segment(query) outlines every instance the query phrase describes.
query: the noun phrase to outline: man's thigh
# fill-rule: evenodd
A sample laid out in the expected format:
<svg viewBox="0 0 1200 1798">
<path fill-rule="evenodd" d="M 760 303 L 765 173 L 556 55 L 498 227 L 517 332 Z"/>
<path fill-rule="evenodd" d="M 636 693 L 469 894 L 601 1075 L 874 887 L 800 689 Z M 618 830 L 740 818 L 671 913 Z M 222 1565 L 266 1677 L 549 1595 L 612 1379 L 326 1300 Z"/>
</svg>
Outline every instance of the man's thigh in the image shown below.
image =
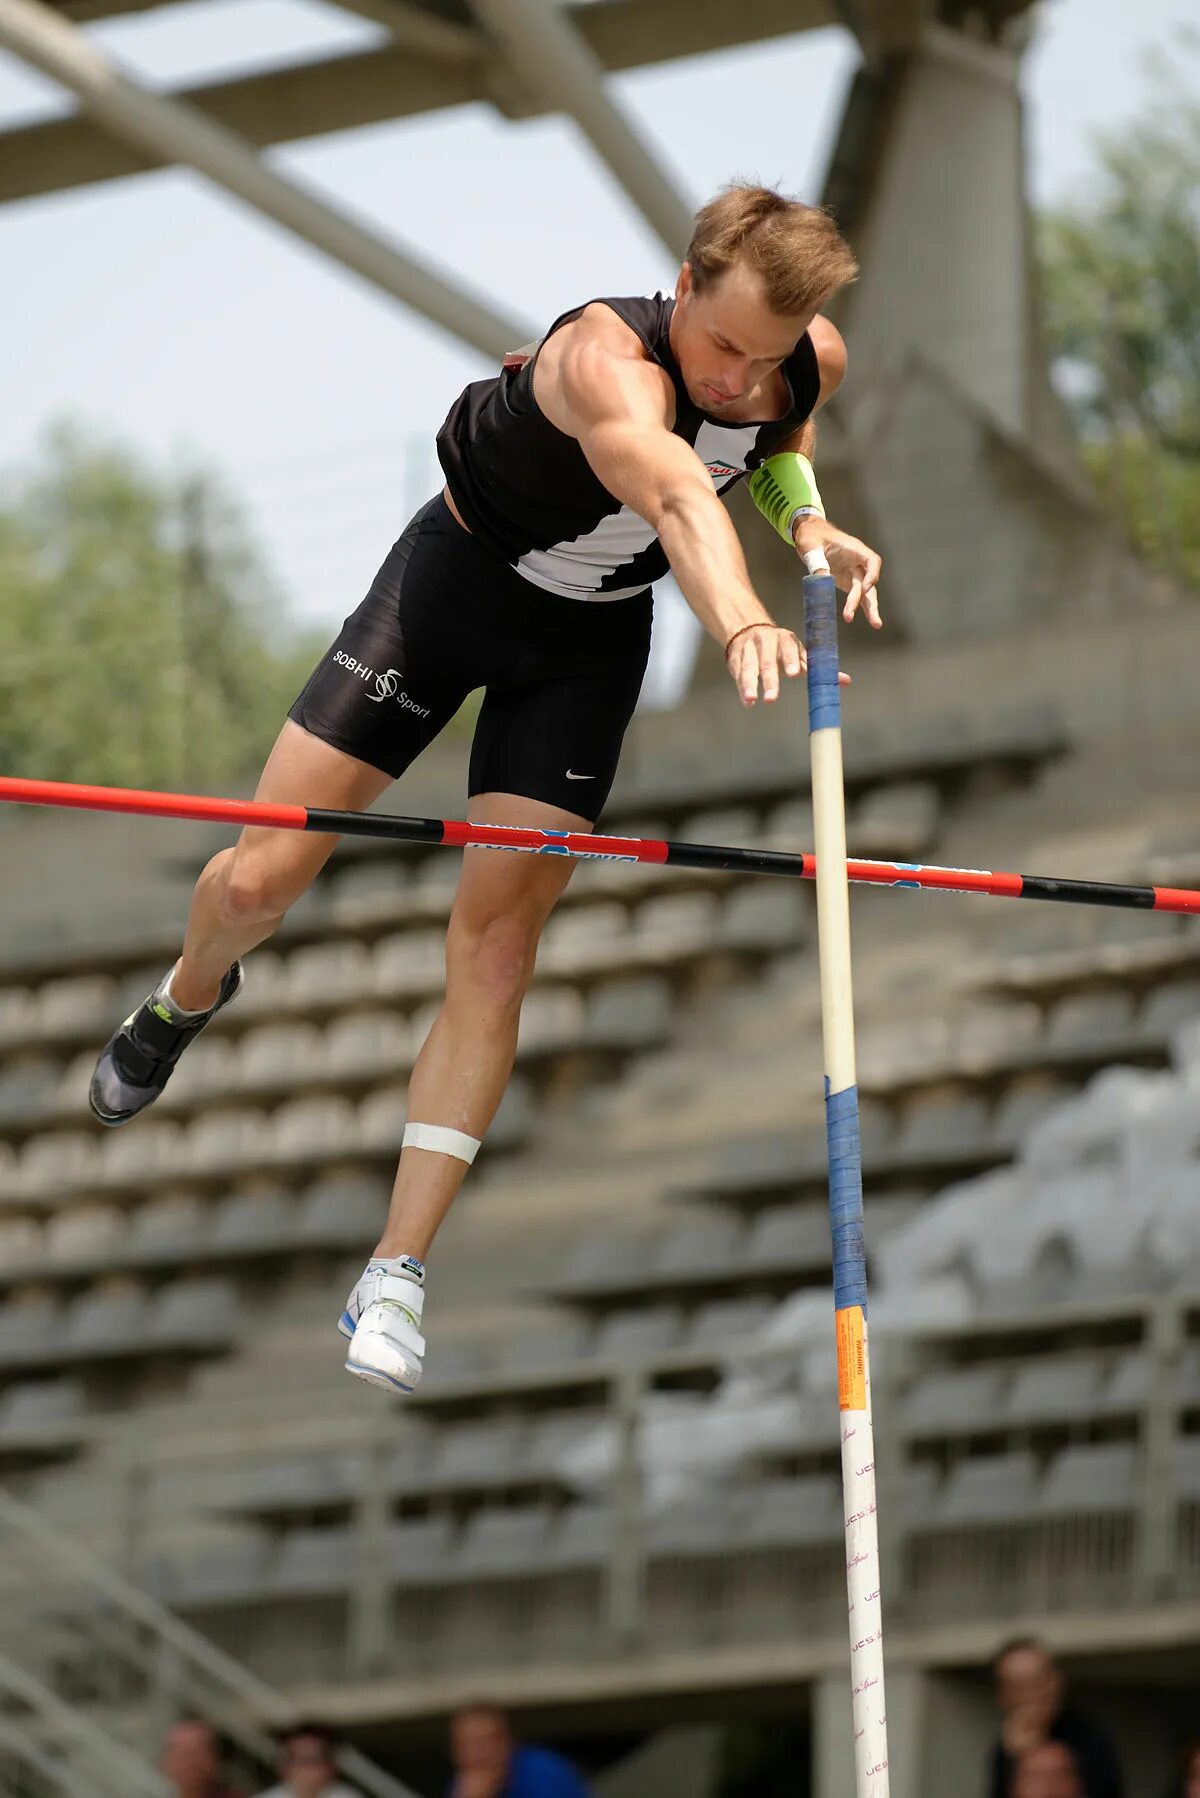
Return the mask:
<svg viewBox="0 0 1200 1798">
<path fill-rule="evenodd" d="M 537 593 L 528 602 L 530 640 L 511 679 L 488 686 L 476 726 L 469 773 L 469 795 L 524 795 L 565 816 L 599 820 L 615 776 L 625 734 L 636 706 L 648 658 L 653 604 L 648 592 L 625 601 L 608 603 L 559 600 Z"/>
<path fill-rule="evenodd" d="M 417 512 L 384 561 L 362 603 L 349 616 L 289 710 L 289 720 L 323 742 L 397 780 L 438 735 L 473 688 L 485 685 L 507 666 L 507 645 L 498 623 L 497 589 L 517 579 L 503 564 L 481 559 L 478 547 L 437 500 Z"/>
<path fill-rule="evenodd" d="M 366 811 L 391 783 L 391 776 L 340 751 L 286 719 L 258 781 L 254 797 L 259 803 L 301 805 L 314 809 L 341 811 Z M 243 827 L 235 848 L 236 885 L 258 885 L 276 896 L 281 910 L 286 909 L 307 890 L 340 840 L 338 835 L 253 826 Z"/>
</svg>

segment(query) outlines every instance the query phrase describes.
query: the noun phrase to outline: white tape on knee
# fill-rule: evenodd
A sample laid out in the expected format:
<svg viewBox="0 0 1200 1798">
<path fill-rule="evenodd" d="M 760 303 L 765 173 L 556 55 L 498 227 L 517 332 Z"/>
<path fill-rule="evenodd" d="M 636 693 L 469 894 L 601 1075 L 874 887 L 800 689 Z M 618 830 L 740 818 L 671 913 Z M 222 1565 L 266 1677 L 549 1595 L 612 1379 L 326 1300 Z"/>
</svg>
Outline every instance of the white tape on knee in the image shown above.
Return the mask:
<svg viewBox="0 0 1200 1798">
<path fill-rule="evenodd" d="M 411 1147 L 447 1154 L 463 1160 L 469 1165 L 473 1162 L 481 1146 L 481 1140 L 453 1128 L 438 1125 L 409 1122 L 405 1125 L 402 1140 L 402 1147 Z"/>
</svg>

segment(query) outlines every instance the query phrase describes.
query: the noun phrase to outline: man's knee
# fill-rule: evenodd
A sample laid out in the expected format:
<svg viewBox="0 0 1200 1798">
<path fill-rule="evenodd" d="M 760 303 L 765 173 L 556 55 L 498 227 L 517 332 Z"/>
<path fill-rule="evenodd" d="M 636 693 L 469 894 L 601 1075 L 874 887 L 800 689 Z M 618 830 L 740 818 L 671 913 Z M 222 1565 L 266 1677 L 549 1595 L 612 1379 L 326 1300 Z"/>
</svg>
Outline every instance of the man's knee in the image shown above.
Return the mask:
<svg viewBox="0 0 1200 1798">
<path fill-rule="evenodd" d="M 235 849 L 225 875 L 221 893 L 221 908 L 227 918 L 238 923 L 262 922 L 283 915 L 303 893 L 310 882 L 306 871 L 295 866 L 286 855 L 244 855 Z"/>
<path fill-rule="evenodd" d="M 519 1005 L 532 975 L 542 918 L 535 916 L 515 911 L 480 919 L 464 918 L 452 919 L 447 941 L 448 994 L 464 986 L 490 1006 L 504 1009 Z"/>
</svg>

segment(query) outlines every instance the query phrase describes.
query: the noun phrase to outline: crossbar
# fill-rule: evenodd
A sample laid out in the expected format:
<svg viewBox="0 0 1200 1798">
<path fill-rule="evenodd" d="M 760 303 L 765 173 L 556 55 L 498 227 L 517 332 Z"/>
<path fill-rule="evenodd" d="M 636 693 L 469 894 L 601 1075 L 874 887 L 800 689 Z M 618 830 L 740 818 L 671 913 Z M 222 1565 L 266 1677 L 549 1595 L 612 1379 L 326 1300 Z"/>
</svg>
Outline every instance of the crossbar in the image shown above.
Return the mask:
<svg viewBox="0 0 1200 1798">
<path fill-rule="evenodd" d="M 817 857 L 810 854 L 609 835 L 327 809 L 14 777 L 0 777 L 0 802 L 317 832 L 459 848 L 476 847 L 604 861 L 627 862 L 817 880 Z M 1200 915 L 1200 890 L 1117 883 L 869 859 L 847 859 L 846 870 L 850 882 L 901 888 L 1083 904 Z"/>
</svg>

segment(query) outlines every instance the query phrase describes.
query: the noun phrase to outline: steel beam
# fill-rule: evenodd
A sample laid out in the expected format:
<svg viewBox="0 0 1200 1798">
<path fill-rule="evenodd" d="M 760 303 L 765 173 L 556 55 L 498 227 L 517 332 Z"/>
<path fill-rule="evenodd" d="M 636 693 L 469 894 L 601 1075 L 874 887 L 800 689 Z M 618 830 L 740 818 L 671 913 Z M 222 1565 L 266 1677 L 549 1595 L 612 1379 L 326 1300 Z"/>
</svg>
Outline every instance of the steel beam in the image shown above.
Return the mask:
<svg viewBox="0 0 1200 1798">
<path fill-rule="evenodd" d="M 494 78 L 485 47 L 462 61 L 420 54 L 393 43 L 374 49 L 181 90 L 171 96 L 258 148 L 494 98 Z M 838 22 L 834 0 L 643 0 L 598 0 L 570 11 L 584 42 L 604 70 L 620 71 L 736 47 Z M 172 156 L 148 146 L 121 141 L 89 118 L 77 115 L 0 132 L 0 203 L 128 176 L 170 164 Z M 531 98 L 529 107 L 513 106 L 514 116 L 536 116 L 546 109 Z M 72 4 L 103 5 L 107 0 L 72 0 Z"/>
<path fill-rule="evenodd" d="M 475 13 L 501 47 L 514 75 L 531 86 L 548 107 L 559 109 L 573 119 L 634 204 L 674 257 L 681 257 L 691 237 L 692 210 L 669 179 L 651 148 L 616 100 L 604 88 L 605 69 L 578 29 L 578 14 L 570 17 L 555 0 L 470 0 Z"/>
<path fill-rule="evenodd" d="M 72 91 L 106 131 L 116 134 L 159 163 L 191 166 L 226 191 L 451 333 L 499 360 L 508 349 L 530 337 L 529 327 L 496 311 L 440 277 L 301 184 L 270 169 L 241 138 L 178 99 L 157 95 L 122 75 L 80 30 L 38 0 L 0 0 L 0 44 Z"/>
</svg>

